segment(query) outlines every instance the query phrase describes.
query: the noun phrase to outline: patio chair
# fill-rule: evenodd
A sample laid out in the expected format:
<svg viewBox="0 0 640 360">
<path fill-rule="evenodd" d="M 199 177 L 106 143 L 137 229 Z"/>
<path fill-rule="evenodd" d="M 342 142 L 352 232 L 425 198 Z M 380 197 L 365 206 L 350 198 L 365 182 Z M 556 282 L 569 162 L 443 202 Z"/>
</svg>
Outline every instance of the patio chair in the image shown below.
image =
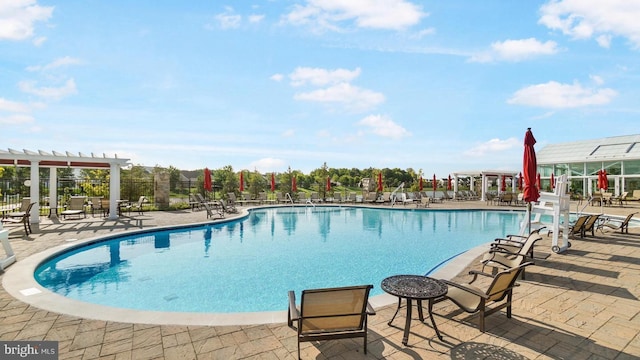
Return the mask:
<svg viewBox="0 0 640 360">
<path fill-rule="evenodd" d="M 102 197 L 89 197 L 88 202 L 89 207 L 90 205 L 92 216 L 94 216 L 96 211 L 102 211 Z"/>
<path fill-rule="evenodd" d="M 532 248 L 536 242 L 542 239 L 542 238 L 538 232 L 532 232 L 517 251 L 510 251 L 503 248 L 497 247 L 492 248 L 489 252 L 484 255 L 481 261 L 482 265 L 482 270 L 483 272 L 485 267 L 492 267 L 493 269 L 492 273 L 496 274 L 500 270 L 514 268 L 524 263 L 527 258 L 532 258 Z M 523 269 L 522 274 L 524 280 L 525 275 Z"/>
<path fill-rule="evenodd" d="M 84 218 L 86 218 L 85 203 L 85 197 L 81 196 L 75 196 L 70 198 L 67 208 L 61 212 L 64 220 L 69 216 L 83 215 Z"/>
<path fill-rule="evenodd" d="M 216 217 L 220 218 L 224 218 L 224 212 L 225 214 L 224 206 L 216 204 L 211 204 L 207 202 L 203 202 L 202 204 L 206 210 L 207 214 L 207 218 L 212 218 Z"/>
<path fill-rule="evenodd" d="M 594 214 L 596 215 L 591 215 L 588 220 L 584 223 L 583 237 L 585 236 L 587 232 L 591 232 L 591 236 L 595 236 L 595 231 L 597 227 L 597 224 L 600 224 L 602 219 L 600 214 Z"/>
<path fill-rule="evenodd" d="M 368 315 L 375 315 L 375 311 L 368 301 L 369 293 L 373 285 L 358 286 L 302 290 L 300 306 L 296 306 L 295 291 L 288 291 L 289 306 L 288 311 L 288 324 L 291 328 L 293 321 L 297 321 L 298 360 L 300 357 L 300 343 L 304 342 L 363 337 L 364 353 L 367 354 L 367 321 Z"/>
<path fill-rule="evenodd" d="M 588 221 L 592 215 L 581 215 L 574 223 L 569 225 L 569 231 L 568 236 L 572 238 L 579 234 L 582 239 L 585 234 L 585 226 Z M 547 238 L 552 234 L 551 230 L 547 234 Z M 562 226 L 559 230 L 561 232 L 563 231 Z"/>
<path fill-rule="evenodd" d="M 125 208 L 129 213 L 133 210 L 137 211 L 141 216 L 144 212 L 144 203 L 147 201 L 145 196 L 140 196 L 137 202 L 135 203 L 130 203 L 126 204 Z"/>
<path fill-rule="evenodd" d="M 604 221 L 597 225 L 597 229 L 604 233 L 604 228 L 606 227 L 612 229 L 615 233 L 615 231 L 619 230 L 623 233 L 628 233 L 628 229 L 630 220 L 636 213 L 630 213 L 624 220 L 620 220 L 608 218 L 607 217 Z"/>
<path fill-rule="evenodd" d="M 507 318 L 511 318 L 512 312 L 513 288 L 517 286 L 516 281 L 518 275 L 525 267 L 534 264 L 530 262 L 526 262 L 516 267 L 505 270 L 498 273 L 494 276 L 486 273 L 475 271 L 471 271 L 469 274 L 473 275 L 473 279 L 467 284 L 461 284 L 447 280 L 443 280 L 449 287 L 446 295 L 442 298 L 435 300 L 435 302 L 439 302 L 449 299 L 464 311 L 473 314 L 478 313 L 478 327 L 481 332 L 485 332 L 485 318 L 494 313 L 506 307 L 506 312 Z M 479 276 L 484 276 L 492 279 L 488 286 L 482 288 L 473 284 Z M 498 305 L 490 307 L 493 303 Z"/>
<path fill-rule="evenodd" d="M 222 200 L 219 200 L 219 203 L 223 213 L 238 213 L 238 211 L 234 204 L 230 202 L 228 203 L 224 200 L 220 199 Z"/>
<path fill-rule="evenodd" d="M 30 223 L 30 212 L 35 202 L 33 202 L 28 205 L 24 211 L 13 212 L 8 214 L 7 213 L 7 217 L 1 219 L 1 222 L 6 223 L 23 223 L 26 235 L 29 235 L 32 231 Z"/>
</svg>

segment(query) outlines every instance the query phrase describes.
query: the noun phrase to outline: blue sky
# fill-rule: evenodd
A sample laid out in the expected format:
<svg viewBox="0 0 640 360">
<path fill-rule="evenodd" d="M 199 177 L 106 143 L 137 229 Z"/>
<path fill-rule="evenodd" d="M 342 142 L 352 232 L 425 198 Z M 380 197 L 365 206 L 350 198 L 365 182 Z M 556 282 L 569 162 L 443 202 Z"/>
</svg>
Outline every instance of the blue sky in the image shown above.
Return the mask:
<svg viewBox="0 0 640 360">
<path fill-rule="evenodd" d="M 326 164 L 335 168 L 411 168 L 444 177 L 452 171 L 488 169 L 520 169 L 525 128 L 531 127 L 541 149 L 545 144 L 638 133 L 640 62 L 640 1 L 618 0 L 495 1 L 325 0 L 291 1 L 70 1 L 2 0 L 0 10 L 0 148 L 117 155 L 142 166 L 174 166 L 184 170 L 231 165 L 236 169 L 283 172 L 289 167 L 307 172 Z"/>
</svg>

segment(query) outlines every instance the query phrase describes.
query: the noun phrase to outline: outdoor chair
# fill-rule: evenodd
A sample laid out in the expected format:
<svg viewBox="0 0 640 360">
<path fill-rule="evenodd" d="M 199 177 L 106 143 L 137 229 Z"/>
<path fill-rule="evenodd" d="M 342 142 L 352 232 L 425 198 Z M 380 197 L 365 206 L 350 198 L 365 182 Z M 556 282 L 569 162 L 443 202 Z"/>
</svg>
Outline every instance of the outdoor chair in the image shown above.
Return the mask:
<svg viewBox="0 0 640 360">
<path fill-rule="evenodd" d="M 221 209 L 223 213 L 238 213 L 238 211 L 234 204 L 230 202 L 228 203 L 224 200 L 220 199 L 219 202 Z"/>
<path fill-rule="evenodd" d="M 489 252 L 484 255 L 481 261 L 482 265 L 482 271 L 484 271 L 485 267 L 492 267 L 493 269 L 492 273 L 496 273 L 500 270 L 514 268 L 525 262 L 526 258 L 532 258 L 532 248 L 536 242 L 542 239 L 538 232 L 532 232 L 522 244 L 522 246 L 516 251 L 510 251 L 503 247 L 495 246 L 490 249 Z M 522 274 L 523 280 L 525 275 L 523 270 Z"/>
<path fill-rule="evenodd" d="M 144 203 L 147 201 L 145 196 L 140 196 L 137 203 L 129 203 L 126 207 L 129 213 L 133 210 L 138 212 L 138 214 L 142 215 L 144 211 Z"/>
<path fill-rule="evenodd" d="M 224 207 L 220 205 L 216 204 L 211 204 L 207 202 L 203 202 L 202 204 L 205 208 L 207 213 L 207 218 L 214 218 L 212 217 L 224 218 Z"/>
<path fill-rule="evenodd" d="M 289 304 L 288 313 L 288 324 L 291 328 L 293 322 L 297 321 L 298 360 L 300 357 L 300 343 L 304 342 L 351 338 L 363 338 L 364 348 L 364 354 L 367 354 L 367 321 L 368 315 L 375 315 L 375 311 L 368 301 L 370 291 L 374 286 L 372 285 L 331 288 L 303 290 L 299 308 L 296 304 L 295 291 L 288 291 Z"/>
<path fill-rule="evenodd" d="M 90 205 L 92 216 L 94 216 L 96 211 L 101 211 L 102 209 L 102 197 L 89 197 L 88 202 L 89 207 Z"/>
<path fill-rule="evenodd" d="M 599 224 L 601 223 L 602 219 L 600 214 L 594 214 L 596 215 L 591 215 L 584 225 L 583 236 L 584 236 L 588 233 L 586 232 L 591 232 L 591 236 L 595 236 L 595 231 Z"/>
<path fill-rule="evenodd" d="M 29 204 L 24 211 L 20 211 L 7 214 L 7 217 L 0 219 L 4 223 L 23 223 L 26 235 L 29 235 L 32 231 L 30 223 L 30 212 L 35 202 Z"/>
<path fill-rule="evenodd" d="M 517 286 L 516 281 L 518 275 L 525 267 L 534 264 L 530 262 L 526 262 L 516 267 L 505 270 L 498 273 L 494 276 L 486 273 L 475 271 L 470 271 L 469 275 L 473 275 L 473 279 L 468 284 L 461 284 L 447 280 L 443 280 L 449 287 L 446 295 L 434 302 L 440 302 L 449 299 L 464 311 L 473 314 L 478 313 L 478 327 L 481 332 L 485 332 L 485 318 L 490 315 L 506 307 L 506 312 L 507 318 L 511 318 L 512 312 L 513 288 Z M 484 287 L 477 286 L 474 282 L 477 280 L 478 276 L 483 276 L 489 279 L 492 279 L 488 286 Z"/>
<path fill-rule="evenodd" d="M 585 226 L 587 222 L 588 222 L 592 215 L 580 215 L 575 222 L 569 225 L 569 231 L 568 236 L 572 238 L 579 234 L 581 238 L 584 238 L 585 232 Z M 547 234 L 547 238 L 552 234 L 551 230 Z M 560 227 L 560 233 L 564 230 Z"/>
<path fill-rule="evenodd" d="M 65 210 L 61 212 L 64 220 L 69 216 L 83 215 L 84 218 L 86 218 L 85 203 L 85 197 L 81 196 L 74 196 L 69 199 L 69 203 Z"/>
<path fill-rule="evenodd" d="M 604 228 L 606 227 L 614 230 L 614 232 L 619 230 L 623 233 L 628 233 L 629 223 L 631 219 L 636 213 L 630 213 L 624 220 L 620 220 L 608 218 L 607 217 L 604 221 L 597 225 L 597 229 L 604 233 Z"/>
</svg>

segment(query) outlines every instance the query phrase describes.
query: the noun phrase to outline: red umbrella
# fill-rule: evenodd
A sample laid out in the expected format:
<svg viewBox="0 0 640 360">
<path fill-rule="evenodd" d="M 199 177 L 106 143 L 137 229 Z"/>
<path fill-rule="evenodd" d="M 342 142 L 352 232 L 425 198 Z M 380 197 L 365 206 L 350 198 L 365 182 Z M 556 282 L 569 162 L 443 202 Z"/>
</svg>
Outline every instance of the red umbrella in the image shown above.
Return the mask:
<svg viewBox="0 0 640 360">
<path fill-rule="evenodd" d="M 271 190 L 272 192 L 275 191 L 275 177 L 274 173 L 272 173 L 271 178 Z"/>
<path fill-rule="evenodd" d="M 420 176 L 419 181 L 419 191 L 423 191 L 423 180 L 422 176 Z"/>
<path fill-rule="evenodd" d="M 452 190 L 452 179 L 450 175 L 449 174 L 448 179 L 447 190 Z"/>
<path fill-rule="evenodd" d="M 292 178 L 292 192 L 296 192 L 298 191 L 297 187 L 296 178 L 294 175 Z"/>
<path fill-rule="evenodd" d="M 434 173 L 432 182 L 433 190 L 436 191 L 437 189 L 437 181 L 436 176 Z"/>
<path fill-rule="evenodd" d="M 539 190 L 534 184 L 536 178 L 537 168 L 537 161 L 534 146 L 536 141 L 529 127 L 525 135 L 524 144 L 523 171 L 524 181 L 523 200 L 526 202 L 536 202 L 539 198 Z"/>
<path fill-rule="evenodd" d="M 518 190 L 522 191 L 523 189 L 523 181 L 522 174 L 520 171 L 518 178 Z"/>
<path fill-rule="evenodd" d="M 555 182 L 554 175 L 552 172 L 550 179 L 551 190 L 552 189 L 556 188 L 555 187 Z"/>
<path fill-rule="evenodd" d="M 327 191 L 331 191 L 331 182 L 330 177 L 327 177 L 326 185 L 326 189 Z"/>
<path fill-rule="evenodd" d="M 536 176 L 536 186 L 539 192 L 539 189 L 541 189 L 541 177 L 539 173 Z"/>
<path fill-rule="evenodd" d="M 244 191 L 244 178 L 243 173 L 241 170 L 239 177 L 239 183 L 240 181 L 239 190 L 240 192 Z"/>
<path fill-rule="evenodd" d="M 602 170 L 598 171 L 598 188 L 600 189 L 607 190 L 608 188 L 608 182 L 606 170 Z"/>
<path fill-rule="evenodd" d="M 382 176 L 382 172 L 378 173 L 378 178 L 377 191 L 381 192 L 382 190 L 383 192 Z"/>
<path fill-rule="evenodd" d="M 506 175 L 502 175 L 501 187 L 501 191 L 504 192 L 506 192 Z"/>
<path fill-rule="evenodd" d="M 204 171 L 204 189 L 209 192 L 212 191 L 212 186 L 211 171 L 207 168 L 205 168 Z"/>
</svg>

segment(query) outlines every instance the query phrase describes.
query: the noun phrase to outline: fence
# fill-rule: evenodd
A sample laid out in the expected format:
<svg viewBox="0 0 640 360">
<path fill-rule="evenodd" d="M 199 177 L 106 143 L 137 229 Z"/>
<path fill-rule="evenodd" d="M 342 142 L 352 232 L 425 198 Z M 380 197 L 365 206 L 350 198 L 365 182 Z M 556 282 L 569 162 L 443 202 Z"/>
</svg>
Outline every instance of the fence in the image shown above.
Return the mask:
<svg viewBox="0 0 640 360">
<path fill-rule="evenodd" d="M 110 194 L 109 182 L 98 180 L 68 179 L 57 179 L 57 203 L 59 207 L 64 206 L 72 196 L 99 197 L 108 198 Z M 135 201 L 141 196 L 145 196 L 151 204 L 155 204 L 154 181 L 150 179 L 121 178 L 120 185 L 120 199 Z M 8 180 L 0 180 L 0 205 L 10 207 L 19 205 L 23 197 L 30 197 L 30 185 L 23 179 L 17 178 Z M 198 192 L 195 181 L 180 181 L 172 185 L 170 201 L 170 205 L 188 204 L 190 193 Z M 50 195 L 50 182 L 48 178 L 41 178 L 39 186 L 40 199 L 38 199 L 40 210 L 40 215 L 49 215 Z"/>
</svg>

